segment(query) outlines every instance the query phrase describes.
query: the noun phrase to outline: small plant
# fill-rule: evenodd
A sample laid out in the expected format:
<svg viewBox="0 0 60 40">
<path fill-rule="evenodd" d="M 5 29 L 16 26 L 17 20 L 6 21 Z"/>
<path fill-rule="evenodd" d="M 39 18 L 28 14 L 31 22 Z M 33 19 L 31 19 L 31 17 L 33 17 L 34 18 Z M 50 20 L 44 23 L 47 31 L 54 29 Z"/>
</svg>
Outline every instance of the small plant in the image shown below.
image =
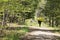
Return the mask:
<svg viewBox="0 0 60 40">
<path fill-rule="evenodd" d="M 37 26 L 38 27 L 39 26 L 37 22 L 35 20 L 31 19 L 26 19 L 25 22 L 26 26 Z"/>
<path fill-rule="evenodd" d="M 6 36 L 3 36 L 2 40 L 18 40 L 22 39 L 22 36 L 23 38 L 27 31 L 28 32 L 29 31 L 27 27 L 23 27 L 25 28 L 22 28 L 18 30 L 17 29 L 15 30 L 5 30 L 3 31 L 5 35 Z"/>
</svg>

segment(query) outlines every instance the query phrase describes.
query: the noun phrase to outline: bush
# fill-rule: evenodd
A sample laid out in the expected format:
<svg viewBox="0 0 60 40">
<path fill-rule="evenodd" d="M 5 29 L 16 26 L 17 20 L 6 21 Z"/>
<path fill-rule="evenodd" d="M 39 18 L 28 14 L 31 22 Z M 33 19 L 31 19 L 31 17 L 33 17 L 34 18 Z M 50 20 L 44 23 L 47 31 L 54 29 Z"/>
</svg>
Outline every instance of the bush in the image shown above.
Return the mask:
<svg viewBox="0 0 60 40">
<path fill-rule="evenodd" d="M 25 22 L 26 26 L 39 26 L 37 22 L 35 20 L 31 19 L 26 19 Z"/>
</svg>

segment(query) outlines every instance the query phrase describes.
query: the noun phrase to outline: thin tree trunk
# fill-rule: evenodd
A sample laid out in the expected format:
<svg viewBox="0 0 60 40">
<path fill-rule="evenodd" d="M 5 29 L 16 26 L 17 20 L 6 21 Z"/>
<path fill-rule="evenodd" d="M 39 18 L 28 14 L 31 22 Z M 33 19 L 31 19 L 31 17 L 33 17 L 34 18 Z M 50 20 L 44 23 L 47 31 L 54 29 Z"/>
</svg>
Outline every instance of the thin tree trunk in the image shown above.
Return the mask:
<svg viewBox="0 0 60 40">
<path fill-rule="evenodd" d="M 35 11 L 35 21 L 36 19 L 36 18 L 40 16 L 41 11 L 45 8 L 45 5 L 47 1 L 45 0 L 41 0 L 37 6 L 37 7 Z"/>
<path fill-rule="evenodd" d="M 49 26 L 51 26 L 51 17 L 49 15 Z"/>
<path fill-rule="evenodd" d="M 58 21 L 56 19 L 56 26 L 58 26 Z"/>
<path fill-rule="evenodd" d="M 6 22 L 5 17 L 5 13 L 3 13 L 3 17 L 2 26 L 5 26 L 6 23 L 4 22 Z"/>
<path fill-rule="evenodd" d="M 2 26 L 5 26 L 6 24 L 7 14 L 7 10 L 4 10 L 3 17 Z"/>
<path fill-rule="evenodd" d="M 52 16 L 52 25 L 50 26 L 54 27 L 54 18 Z"/>
</svg>

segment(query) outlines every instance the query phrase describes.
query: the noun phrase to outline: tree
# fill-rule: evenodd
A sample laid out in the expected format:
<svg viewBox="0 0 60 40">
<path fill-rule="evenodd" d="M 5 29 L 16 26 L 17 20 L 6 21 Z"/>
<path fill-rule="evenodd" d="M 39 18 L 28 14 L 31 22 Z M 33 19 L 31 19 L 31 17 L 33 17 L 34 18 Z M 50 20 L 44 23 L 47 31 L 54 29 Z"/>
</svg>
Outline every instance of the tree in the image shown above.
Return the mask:
<svg viewBox="0 0 60 40">
<path fill-rule="evenodd" d="M 59 12 L 60 14 L 59 10 L 60 12 L 60 4 L 59 6 L 60 2 L 59 4 L 60 0 L 48 0 L 46 6 L 44 10 L 45 15 L 49 18 L 49 25 L 52 26 L 57 26 L 55 25 L 59 23 L 55 22 L 58 21 L 57 15 L 58 16 L 60 16 Z"/>
<path fill-rule="evenodd" d="M 23 19 L 21 21 L 26 19 L 29 18 L 33 18 L 34 17 L 34 13 L 36 8 L 39 1 L 37 0 L 1 0 L 0 3 L 1 6 L 0 7 L 1 7 L 0 10 L 1 11 L 2 11 L 4 15 L 3 16 L 3 20 L 5 20 L 4 14 L 5 16 L 5 10 L 7 10 L 6 14 L 7 13 L 8 14 L 7 21 L 11 20 L 15 20 L 12 18 L 18 18 L 16 20 L 20 21 L 18 20 Z M 9 19 L 9 17 L 10 17 L 10 18 Z M 4 22 L 3 21 L 3 23 L 4 23 Z"/>
</svg>

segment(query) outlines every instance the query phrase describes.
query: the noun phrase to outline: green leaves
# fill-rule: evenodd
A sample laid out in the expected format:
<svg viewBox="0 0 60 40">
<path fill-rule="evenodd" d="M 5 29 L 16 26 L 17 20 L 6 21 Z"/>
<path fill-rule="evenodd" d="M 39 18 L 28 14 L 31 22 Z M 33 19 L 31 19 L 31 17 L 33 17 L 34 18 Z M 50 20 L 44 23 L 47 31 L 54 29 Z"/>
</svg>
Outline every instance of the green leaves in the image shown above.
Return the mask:
<svg viewBox="0 0 60 40">
<path fill-rule="evenodd" d="M 2 2 L 8 2 L 10 0 L 0 0 L 0 4 Z"/>
<path fill-rule="evenodd" d="M 47 3 L 45 7 L 44 12 L 46 16 L 49 17 L 50 22 L 52 20 L 51 24 L 54 25 L 54 22 L 56 22 L 55 24 L 58 24 L 57 22 L 60 22 L 58 20 L 60 20 L 58 16 L 60 16 L 60 12 L 59 11 L 60 11 L 60 3 L 59 2 L 60 2 L 60 0 L 47 0 Z M 57 21 L 57 22 L 56 21 Z"/>
<path fill-rule="evenodd" d="M 4 10 L 6 10 L 6 8 L 8 13 L 7 13 L 9 15 L 9 17 L 7 17 L 8 20 L 13 20 L 13 19 L 9 19 L 10 16 L 11 16 L 11 18 L 13 18 L 12 16 L 15 16 L 20 23 L 20 20 L 24 20 L 28 18 L 33 18 L 34 17 L 34 12 L 37 7 L 37 6 L 39 2 L 39 0 L 0 0 L 0 12 L 3 12 L 4 13 Z M 19 16 L 16 16 L 17 14 L 21 14 Z M 11 16 L 11 15 L 13 15 Z"/>
<path fill-rule="evenodd" d="M 8 2 L 8 0 L 3 0 L 4 2 Z"/>
</svg>

